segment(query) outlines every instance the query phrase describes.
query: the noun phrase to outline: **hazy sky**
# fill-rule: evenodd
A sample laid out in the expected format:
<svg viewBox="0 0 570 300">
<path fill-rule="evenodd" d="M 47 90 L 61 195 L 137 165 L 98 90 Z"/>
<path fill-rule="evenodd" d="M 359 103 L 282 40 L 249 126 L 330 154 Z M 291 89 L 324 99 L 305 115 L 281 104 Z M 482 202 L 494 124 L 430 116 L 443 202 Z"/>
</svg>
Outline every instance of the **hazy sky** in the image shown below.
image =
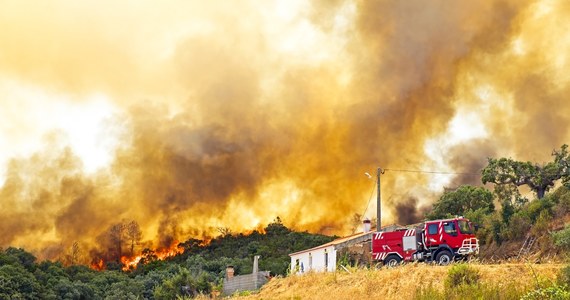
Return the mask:
<svg viewBox="0 0 570 300">
<path fill-rule="evenodd" d="M 278 216 L 297 229 L 340 234 L 350 233 L 350 218 L 356 213 L 374 217 L 374 200 L 366 209 L 374 183 L 363 174 L 382 168 L 473 173 L 485 166 L 487 157 L 510 156 L 522 160 L 547 161 L 552 150 L 568 142 L 569 103 L 570 4 L 565 0 L 525 1 L 240 1 L 229 1 L 0 1 L 0 245 L 24 246 L 48 257 L 58 256 L 75 241 L 97 248 L 95 237 L 120 220 L 137 220 L 149 245 L 158 246 L 170 240 L 215 234 L 219 226 L 241 231 L 263 226 Z M 442 175 L 388 171 L 383 177 L 384 223 L 410 222 L 447 187 L 480 183 L 479 177 Z"/>
</svg>

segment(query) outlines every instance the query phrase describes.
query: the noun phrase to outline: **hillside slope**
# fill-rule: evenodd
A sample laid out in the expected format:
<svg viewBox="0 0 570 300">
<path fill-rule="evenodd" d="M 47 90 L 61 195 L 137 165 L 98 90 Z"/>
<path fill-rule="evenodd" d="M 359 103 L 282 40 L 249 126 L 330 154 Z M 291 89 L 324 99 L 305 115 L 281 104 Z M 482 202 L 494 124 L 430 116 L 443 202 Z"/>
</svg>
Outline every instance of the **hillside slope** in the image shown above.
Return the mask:
<svg viewBox="0 0 570 300">
<path fill-rule="evenodd" d="M 394 299 L 403 300 L 415 298 L 419 289 L 431 286 L 437 290 L 443 290 L 444 282 L 449 270 L 450 266 L 434 266 L 426 264 L 409 264 L 391 269 L 369 270 L 354 270 L 349 273 L 342 271 L 331 273 L 313 273 L 300 276 L 290 276 L 286 278 L 276 278 L 272 280 L 261 289 L 259 293 L 247 296 L 236 296 L 231 299 L 250 299 Z M 559 270 L 563 268 L 563 264 L 503 264 L 493 265 L 471 264 L 481 275 L 480 282 L 492 286 L 499 292 L 504 289 L 513 288 L 522 291 L 535 287 L 537 280 L 542 281 L 555 280 Z"/>
</svg>

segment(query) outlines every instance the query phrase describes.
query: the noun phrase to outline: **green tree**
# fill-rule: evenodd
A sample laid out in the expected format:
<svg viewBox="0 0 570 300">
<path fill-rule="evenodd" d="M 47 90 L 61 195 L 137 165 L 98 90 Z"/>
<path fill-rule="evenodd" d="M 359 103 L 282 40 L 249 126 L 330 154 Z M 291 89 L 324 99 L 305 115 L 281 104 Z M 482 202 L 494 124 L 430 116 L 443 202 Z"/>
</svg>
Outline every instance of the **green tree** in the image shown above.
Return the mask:
<svg viewBox="0 0 570 300">
<path fill-rule="evenodd" d="M 517 161 L 510 158 L 501 158 L 497 159 L 493 158 L 488 158 L 488 165 L 482 170 L 482 181 L 484 184 L 489 183 L 493 183 L 497 185 L 508 185 L 516 187 L 526 185 L 537 194 L 537 199 L 542 199 L 547 191 L 553 187 L 556 181 L 562 179 L 564 183 L 569 183 L 570 159 L 568 149 L 568 145 L 564 144 L 560 150 L 555 150 L 551 153 L 555 160 L 542 165 L 530 162 Z"/>
<path fill-rule="evenodd" d="M 522 196 L 516 186 L 512 185 L 497 185 L 494 190 L 494 194 L 495 194 L 498 200 L 501 205 L 501 211 L 500 213 L 504 223 L 507 224 L 511 221 L 510 220 L 514 213 L 521 209 L 524 205 L 528 203 L 528 199 Z"/>
<path fill-rule="evenodd" d="M 53 286 L 53 289 L 57 295 L 57 299 L 67 299 L 71 300 L 78 299 L 97 299 L 93 288 L 86 284 L 81 282 L 72 282 L 68 279 L 60 279 L 60 281 Z"/>
<path fill-rule="evenodd" d="M 132 280 L 131 280 L 126 277 L 125 280 L 111 284 L 105 295 L 105 300 L 136 300 L 142 298 L 143 294 L 144 287 L 142 283 Z"/>
<path fill-rule="evenodd" d="M 425 216 L 429 219 L 435 219 L 451 217 L 458 215 L 464 215 L 479 210 L 483 213 L 489 213 L 495 210 L 493 202 L 493 194 L 484 188 L 466 185 L 463 185 L 453 191 L 445 192 L 433 206 L 433 210 Z"/>
<path fill-rule="evenodd" d="M 143 299 L 153 299 L 154 291 L 158 286 L 162 284 L 162 282 L 171 276 L 168 270 L 153 270 L 143 275 L 136 275 L 135 280 L 143 286 L 141 290 Z"/>
<path fill-rule="evenodd" d="M 279 235 L 283 235 L 289 233 L 291 230 L 284 225 L 280 217 L 276 217 L 272 223 L 268 224 L 266 228 L 265 227 L 265 231 L 268 236 Z"/>
<path fill-rule="evenodd" d="M 34 276 L 20 265 L 5 265 L 0 267 L 0 299 L 40 299 L 43 289 Z"/>
<path fill-rule="evenodd" d="M 165 299 L 175 299 L 178 297 L 185 297 L 183 296 L 191 297 L 197 295 L 198 292 L 197 287 L 197 283 L 194 277 L 190 274 L 189 270 L 184 268 L 180 267 L 178 273 L 166 280 L 159 286 L 155 288 L 154 292 L 154 296 L 156 300 Z"/>
<path fill-rule="evenodd" d="M 23 249 L 10 247 L 5 250 L 5 254 L 13 258 L 13 261 L 18 263 L 30 271 L 33 271 L 35 268 L 36 257 L 32 254 L 28 252 L 27 252 Z"/>
</svg>

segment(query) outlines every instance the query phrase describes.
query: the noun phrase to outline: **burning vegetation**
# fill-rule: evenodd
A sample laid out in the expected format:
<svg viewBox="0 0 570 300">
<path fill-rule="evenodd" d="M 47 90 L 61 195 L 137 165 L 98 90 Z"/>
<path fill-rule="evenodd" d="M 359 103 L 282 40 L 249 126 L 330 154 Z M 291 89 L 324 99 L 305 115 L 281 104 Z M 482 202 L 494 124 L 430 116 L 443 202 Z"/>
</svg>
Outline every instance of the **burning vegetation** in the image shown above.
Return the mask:
<svg viewBox="0 0 570 300">
<path fill-rule="evenodd" d="M 90 268 L 97 270 L 120 267 L 124 271 L 134 270 L 140 262 L 144 264 L 154 261 L 166 259 L 175 256 L 184 252 L 183 246 L 176 240 L 172 240 L 169 245 L 155 249 L 151 249 L 152 245 L 151 241 L 143 241 L 142 231 L 136 221 L 124 221 L 113 225 L 104 233 L 97 238 L 99 245 L 98 249 L 105 249 L 103 250 L 92 250 L 90 254 L 91 259 Z"/>
</svg>

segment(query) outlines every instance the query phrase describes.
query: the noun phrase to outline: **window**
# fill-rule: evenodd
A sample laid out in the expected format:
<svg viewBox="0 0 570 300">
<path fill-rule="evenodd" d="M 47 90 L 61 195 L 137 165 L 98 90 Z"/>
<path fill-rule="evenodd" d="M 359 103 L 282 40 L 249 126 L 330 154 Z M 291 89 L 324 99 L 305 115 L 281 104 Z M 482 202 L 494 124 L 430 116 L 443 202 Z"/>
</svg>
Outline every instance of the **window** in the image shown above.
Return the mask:
<svg viewBox="0 0 570 300">
<path fill-rule="evenodd" d="M 326 249 L 325 248 L 324 262 L 325 266 L 325 270 L 328 270 L 328 253 Z"/>
<path fill-rule="evenodd" d="M 310 252 L 309 254 L 309 270 L 313 269 L 312 268 L 312 256 Z"/>
<path fill-rule="evenodd" d="M 437 234 L 438 232 L 438 224 L 429 224 L 428 227 L 428 234 L 433 235 L 433 234 Z"/>
<path fill-rule="evenodd" d="M 454 222 L 447 222 L 445 223 L 444 224 L 444 231 L 449 234 L 454 235 L 458 234 L 457 233 L 456 227 Z"/>
<path fill-rule="evenodd" d="M 461 233 L 466 234 L 473 234 L 472 227 L 471 229 L 470 223 L 464 220 L 459 220 L 458 222 L 458 226 L 460 230 Z"/>
</svg>

